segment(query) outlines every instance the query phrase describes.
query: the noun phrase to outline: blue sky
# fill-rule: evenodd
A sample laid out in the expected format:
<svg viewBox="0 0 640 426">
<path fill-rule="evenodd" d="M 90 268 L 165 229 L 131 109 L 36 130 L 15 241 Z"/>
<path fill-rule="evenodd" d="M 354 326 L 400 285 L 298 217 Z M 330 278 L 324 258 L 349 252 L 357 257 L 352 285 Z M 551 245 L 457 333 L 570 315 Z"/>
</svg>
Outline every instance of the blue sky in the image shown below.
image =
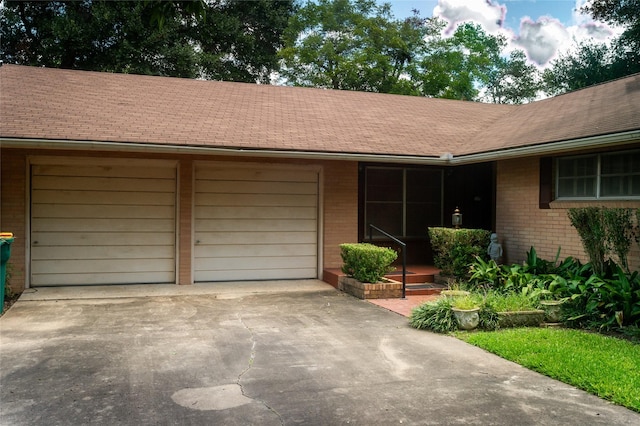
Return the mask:
<svg viewBox="0 0 640 426">
<path fill-rule="evenodd" d="M 399 18 L 410 16 L 412 9 L 418 9 L 423 17 L 438 16 L 451 23 L 447 31 L 452 32 L 457 23 L 471 20 L 482 25 L 486 31 L 494 35 L 503 34 L 509 42 L 509 49 L 523 49 L 530 61 L 540 67 L 545 67 L 560 53 L 571 49 L 579 41 L 593 40 L 599 42 L 607 40 L 620 32 L 603 23 L 595 22 L 588 16 L 579 12 L 579 8 L 589 0 L 406 0 L 375 0 L 379 3 L 391 3 L 393 15 Z"/>
</svg>

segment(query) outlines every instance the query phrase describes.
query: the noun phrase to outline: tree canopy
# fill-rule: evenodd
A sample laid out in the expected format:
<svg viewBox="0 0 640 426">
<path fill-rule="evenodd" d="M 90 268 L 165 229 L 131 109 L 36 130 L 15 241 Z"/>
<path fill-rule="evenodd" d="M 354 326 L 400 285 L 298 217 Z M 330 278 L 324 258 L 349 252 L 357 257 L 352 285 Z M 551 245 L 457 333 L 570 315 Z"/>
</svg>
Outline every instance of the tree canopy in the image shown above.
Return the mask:
<svg viewBox="0 0 640 426">
<path fill-rule="evenodd" d="M 1 56 L 6 63 L 76 69 L 205 78 L 256 82 L 268 82 L 271 73 L 278 65 L 277 51 L 280 46 L 280 38 L 295 7 L 293 0 L 283 1 L 257 0 L 249 2 L 236 0 L 220 1 L 112 1 L 98 0 L 37 2 L 6 0 L 0 15 Z"/>
<path fill-rule="evenodd" d="M 594 0 L 581 9 L 590 14 L 594 19 L 624 27 L 623 34 L 609 44 L 582 43 L 578 45 L 575 51 L 563 54 L 551 63 L 551 67 L 546 70 L 543 76 L 545 91 L 548 95 L 554 95 L 627 76 L 640 71 L 640 0 Z"/>
<path fill-rule="evenodd" d="M 443 37 L 442 31 L 446 24 L 442 20 L 421 18 L 416 10 L 413 16 L 402 20 L 394 18 L 388 5 L 380 5 L 372 0 L 320 0 L 306 4 L 292 17 L 284 38 L 284 46 L 279 53 L 282 60 L 281 77 L 286 84 L 327 88 L 416 95 L 469 100 L 487 99 L 496 102 L 523 102 L 534 98 L 538 88 L 535 67 L 525 66 L 524 53 L 502 59 L 506 39 L 488 34 L 478 25 L 468 23 L 459 25 L 451 37 Z M 511 86 L 498 95 L 498 84 L 508 82 Z M 488 97 L 481 94 L 490 86 L 493 95 Z"/>
</svg>

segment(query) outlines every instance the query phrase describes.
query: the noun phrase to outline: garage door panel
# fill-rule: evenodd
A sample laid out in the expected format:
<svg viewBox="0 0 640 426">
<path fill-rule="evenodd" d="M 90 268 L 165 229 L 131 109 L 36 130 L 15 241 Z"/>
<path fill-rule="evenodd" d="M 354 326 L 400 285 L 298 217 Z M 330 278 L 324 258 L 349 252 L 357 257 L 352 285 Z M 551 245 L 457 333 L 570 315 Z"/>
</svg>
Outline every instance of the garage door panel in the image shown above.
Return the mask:
<svg viewBox="0 0 640 426">
<path fill-rule="evenodd" d="M 292 217 L 299 219 L 317 219 L 317 209 L 315 206 L 309 207 L 272 207 L 264 206 L 257 210 L 254 206 L 246 207 L 231 207 L 209 206 L 198 206 L 194 214 L 196 219 L 226 219 L 230 218 L 245 219 L 255 219 L 259 218 L 268 219 L 289 219 Z"/>
<path fill-rule="evenodd" d="M 142 206 L 112 205 L 86 205 L 78 204 L 70 208 L 66 205 L 62 204 L 34 204 L 32 207 L 32 217 L 67 218 L 134 218 L 156 219 L 157 218 L 173 218 L 175 213 L 175 208 L 172 206 L 152 206 L 154 207 Z"/>
<path fill-rule="evenodd" d="M 67 165 L 33 165 L 34 176 L 66 176 L 99 177 L 134 178 L 140 178 L 149 179 L 162 178 L 170 180 L 174 179 L 175 173 L 173 168 L 163 167 L 134 167 L 119 165 L 75 165 L 71 168 Z"/>
<path fill-rule="evenodd" d="M 316 255 L 304 257 L 302 256 L 297 256 L 294 264 L 288 259 L 281 257 L 249 257 L 251 256 L 235 257 L 212 258 L 206 259 L 195 259 L 195 267 L 200 271 L 230 270 L 237 269 L 285 269 L 293 267 L 298 268 L 315 268 L 316 264 Z"/>
<path fill-rule="evenodd" d="M 62 274 L 85 273 L 99 274 L 110 273 L 151 272 L 169 272 L 173 270 L 164 259 L 154 257 L 145 259 L 92 259 L 91 262 L 78 262 L 83 259 L 63 260 L 43 260 L 34 265 L 32 272 L 34 275 L 45 274 Z M 153 252 L 148 255 L 154 256 Z"/>
<path fill-rule="evenodd" d="M 228 232 L 224 233 L 220 232 L 198 232 L 196 251 L 196 256 L 199 247 L 203 245 L 217 245 L 240 244 L 278 244 L 282 243 L 293 244 L 310 244 L 316 242 L 316 233 L 310 232 L 288 232 L 285 239 L 283 233 L 273 232 Z"/>
<path fill-rule="evenodd" d="M 201 193 L 224 194 L 228 193 L 229 189 L 233 189 L 233 194 L 308 194 L 315 191 L 316 183 L 294 182 L 258 182 L 240 181 L 236 182 L 230 181 L 197 181 L 196 186 L 196 191 Z"/>
<path fill-rule="evenodd" d="M 213 168 L 203 167 L 198 169 L 198 180 L 203 181 L 211 180 L 242 181 L 277 182 L 317 182 L 317 172 L 313 171 L 296 169 L 260 168 L 256 169 L 252 167 L 229 167 Z"/>
<path fill-rule="evenodd" d="M 77 233 L 90 232 L 102 232 L 106 233 L 115 232 L 163 232 L 170 228 L 174 223 L 173 219 L 158 219 L 154 218 L 144 219 L 119 218 L 103 219 L 78 219 L 72 218 L 68 219 L 62 218 L 50 218 L 46 223 L 36 222 L 32 228 L 34 232 L 48 231 L 51 232 L 66 232 L 70 229 Z"/>
<path fill-rule="evenodd" d="M 137 272 L 119 273 L 105 273 L 99 275 L 101 282 L 96 282 L 96 274 L 64 274 L 64 281 L 61 282 L 58 275 L 49 274 L 37 275 L 32 278 L 32 285 L 36 287 L 41 286 L 58 286 L 62 285 L 66 286 L 83 285 L 97 285 L 105 283 L 112 284 L 144 284 L 167 283 L 171 282 L 175 280 L 175 271 L 169 272 Z"/>
<path fill-rule="evenodd" d="M 200 219 L 196 221 L 196 228 L 203 232 L 223 232 L 232 229 L 242 230 L 242 232 L 258 232 L 267 230 L 271 232 L 300 231 L 315 232 L 317 224 L 315 220 L 301 220 L 297 219 L 293 220 L 273 219 L 222 219 L 210 220 Z"/>
<path fill-rule="evenodd" d="M 123 190 L 119 192 L 93 191 L 70 191 L 62 190 L 58 191 L 44 190 L 34 190 L 31 198 L 41 204 L 57 204 L 61 205 L 68 204 L 73 205 L 90 203 L 96 205 L 111 205 L 142 206 L 146 205 L 161 206 L 174 206 L 175 200 L 175 193 L 152 193 L 130 192 Z"/>
<path fill-rule="evenodd" d="M 310 206 L 314 207 L 317 206 L 317 195 L 285 195 L 263 194 L 198 194 L 198 206 L 234 206 L 245 207 L 249 205 L 254 207 L 273 206 L 285 206 L 289 207 Z"/>
<path fill-rule="evenodd" d="M 235 270 L 209 271 L 204 271 L 199 273 L 198 282 L 241 281 L 245 281 L 254 280 L 258 281 L 265 280 L 277 280 L 294 279 L 315 278 L 317 273 L 316 267 L 313 268 L 303 269 L 298 268 L 294 269 L 261 269 L 253 270 L 249 269 Z"/>
<path fill-rule="evenodd" d="M 151 255 L 157 258 L 164 259 L 172 259 L 176 253 L 173 245 L 159 246 L 129 246 L 120 244 L 109 246 L 56 246 L 56 250 L 52 250 L 48 247 L 41 247 L 37 246 L 32 248 L 32 256 L 38 259 L 46 260 L 111 259 L 148 259 Z"/>
<path fill-rule="evenodd" d="M 66 177 L 59 177 L 39 176 L 32 179 L 32 187 L 37 190 L 56 190 L 60 189 L 69 190 L 91 191 L 95 190 L 100 191 L 121 191 L 124 187 L 129 191 L 160 192 L 167 192 L 172 193 L 175 189 L 175 181 L 166 179 L 159 180 L 155 179 L 110 178 L 88 178 L 80 176 Z"/>
<path fill-rule="evenodd" d="M 122 246 L 126 245 L 130 246 L 143 245 L 169 245 L 173 246 L 175 243 L 175 234 L 171 232 L 157 233 L 153 232 L 149 233 L 134 232 L 136 233 L 122 233 L 116 237 L 111 233 L 96 233 L 68 232 L 64 233 L 56 232 L 40 232 L 32 234 L 33 245 L 44 247 L 77 246 Z M 63 239 L 61 234 L 65 234 Z"/>
<path fill-rule="evenodd" d="M 67 163 L 32 166 L 31 229 L 31 276 L 33 285 L 54 285 L 175 282 L 176 170 L 174 165 L 154 166 L 143 160 L 127 160 L 125 165 L 88 165 L 84 163 L 73 164 L 67 159 Z"/>
<path fill-rule="evenodd" d="M 317 248 L 315 242 L 307 244 L 262 244 L 264 245 L 252 244 L 200 245 L 197 248 L 197 257 L 201 258 L 228 257 L 230 253 L 239 253 L 243 256 L 254 257 L 271 256 L 274 252 L 282 256 L 315 256 L 317 253 Z"/>
<path fill-rule="evenodd" d="M 318 226 L 318 172 L 314 170 L 293 169 L 261 166 L 215 167 L 196 167 L 194 223 L 196 244 L 194 251 L 195 281 L 248 280 L 298 278 L 317 278 Z"/>
</svg>

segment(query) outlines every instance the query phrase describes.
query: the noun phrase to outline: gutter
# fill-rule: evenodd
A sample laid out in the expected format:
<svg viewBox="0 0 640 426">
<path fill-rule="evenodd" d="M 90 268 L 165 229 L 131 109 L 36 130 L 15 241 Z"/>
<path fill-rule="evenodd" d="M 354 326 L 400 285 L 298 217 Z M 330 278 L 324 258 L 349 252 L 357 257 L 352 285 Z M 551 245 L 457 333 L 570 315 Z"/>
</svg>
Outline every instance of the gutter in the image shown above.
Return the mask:
<svg viewBox="0 0 640 426">
<path fill-rule="evenodd" d="M 634 130 L 625 132 L 581 138 L 528 146 L 509 148 L 498 150 L 462 155 L 451 158 L 449 165 L 479 163 L 499 160 L 532 156 L 556 154 L 589 149 L 607 148 L 611 148 L 622 145 L 626 145 L 637 142 L 640 143 L 640 130 Z"/>
<path fill-rule="evenodd" d="M 430 165 L 445 165 L 447 161 L 435 156 L 395 155 L 391 154 L 367 154 L 285 150 L 255 149 L 197 146 L 133 143 L 114 142 L 38 139 L 0 138 L 0 147 L 35 149 L 103 151 L 175 154 L 210 155 L 281 158 L 332 160 L 401 163 L 406 163 Z"/>
<path fill-rule="evenodd" d="M 439 157 L 435 156 L 348 153 L 286 150 L 254 149 L 152 144 L 93 141 L 5 138 L 0 137 L 0 147 L 42 149 L 131 152 L 148 153 L 213 155 L 301 159 L 376 162 L 447 166 L 479 163 L 532 156 L 556 154 L 587 149 L 610 148 L 640 142 L 640 129 L 624 132 L 534 145 L 467 154 L 457 156 L 450 153 L 442 153 Z"/>
</svg>

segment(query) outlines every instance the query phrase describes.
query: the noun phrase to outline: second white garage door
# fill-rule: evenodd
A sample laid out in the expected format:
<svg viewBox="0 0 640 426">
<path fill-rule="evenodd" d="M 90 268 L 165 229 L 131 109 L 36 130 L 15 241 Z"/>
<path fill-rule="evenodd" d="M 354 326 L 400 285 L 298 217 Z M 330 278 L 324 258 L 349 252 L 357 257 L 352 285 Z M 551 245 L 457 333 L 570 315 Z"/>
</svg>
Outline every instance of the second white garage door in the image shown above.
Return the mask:
<svg viewBox="0 0 640 426">
<path fill-rule="evenodd" d="M 195 241 L 194 256 L 195 282 L 249 280 L 318 278 L 318 170 L 251 165 L 226 165 L 201 165 L 196 168 L 195 191 Z"/>
</svg>

